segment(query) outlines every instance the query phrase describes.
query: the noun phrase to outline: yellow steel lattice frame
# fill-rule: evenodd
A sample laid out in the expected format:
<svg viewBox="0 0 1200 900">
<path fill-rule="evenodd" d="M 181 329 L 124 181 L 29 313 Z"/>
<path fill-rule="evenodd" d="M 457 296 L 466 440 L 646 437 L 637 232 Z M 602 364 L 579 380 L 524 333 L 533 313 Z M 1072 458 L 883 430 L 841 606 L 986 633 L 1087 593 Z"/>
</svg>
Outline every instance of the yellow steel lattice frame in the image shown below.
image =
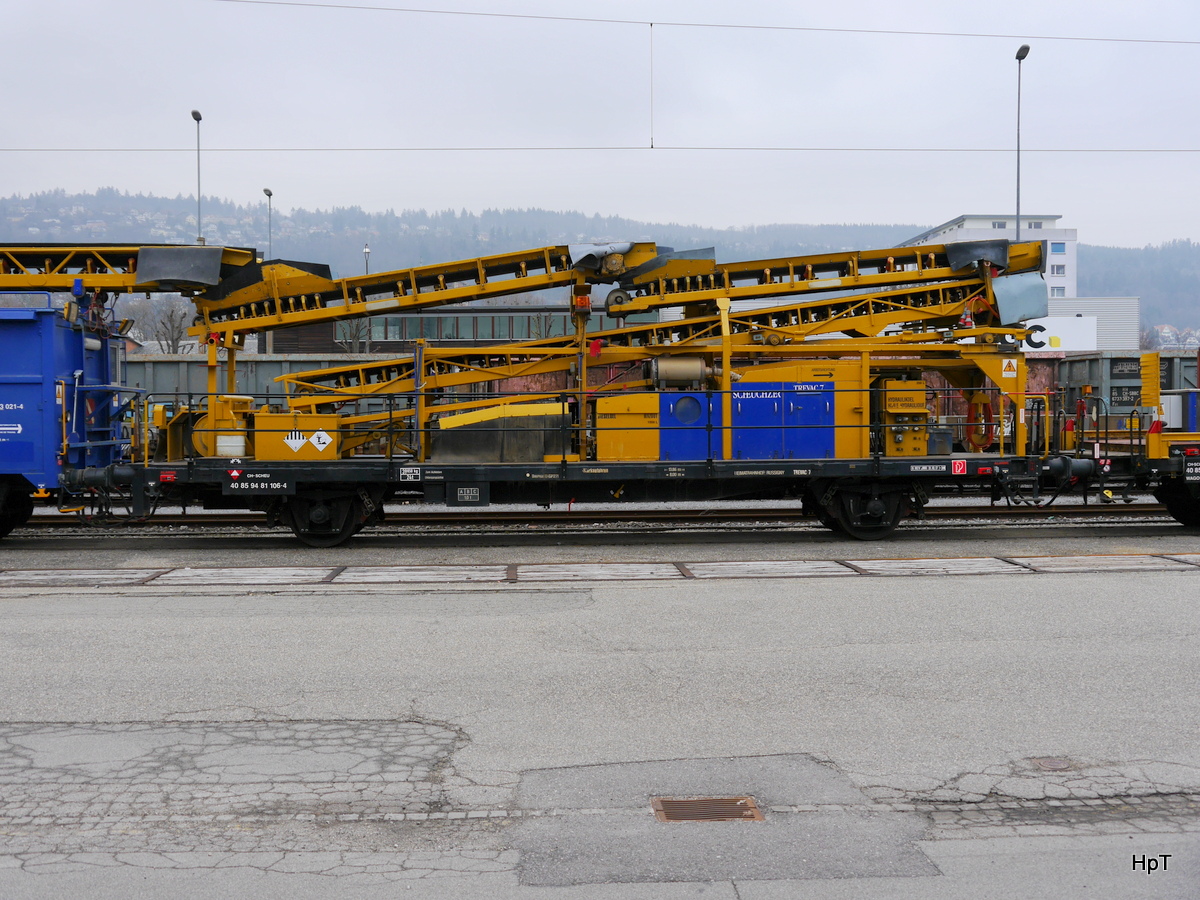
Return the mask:
<svg viewBox="0 0 1200 900">
<path fill-rule="evenodd" d="M 179 249 L 179 245 L 126 244 L 64 245 L 0 245 L 0 291 L 17 291 L 40 290 L 55 292 L 70 292 L 78 279 L 86 290 L 102 290 L 112 292 L 153 291 L 159 289 L 158 283 L 139 280 L 137 269 L 138 253 L 145 248 Z M 245 249 L 222 247 L 222 265 L 240 267 L 253 263 L 253 252 Z"/>
<path fill-rule="evenodd" d="M 991 303 L 985 284 L 975 278 L 907 291 L 890 291 L 813 302 L 809 301 L 728 315 L 729 340 L 740 349 L 760 341 L 778 351 L 784 344 L 800 342 L 835 333 L 874 337 L 889 328 L 921 322 L 928 327 L 955 324 L 968 304 L 990 309 Z M 592 363 L 600 366 L 613 359 L 620 347 L 647 351 L 637 358 L 669 352 L 701 351 L 722 341 L 721 313 L 662 323 L 653 323 L 588 333 L 587 342 L 600 342 L 600 357 Z M 320 393 L 344 391 L 358 395 L 408 389 L 398 385 L 411 381 L 415 355 L 285 375 L 279 378 L 293 393 L 293 408 L 305 408 L 321 402 Z M 532 365 L 542 358 L 576 354 L 580 348 L 576 336 L 549 341 L 540 340 L 485 347 L 424 349 L 424 359 L 485 374 L 519 365 Z"/>
<path fill-rule="evenodd" d="M 938 283 L 978 275 L 974 270 L 951 270 L 944 245 L 777 258 L 718 265 L 715 261 L 658 257 L 655 243 L 635 243 L 627 253 L 611 253 L 591 266 L 577 266 L 564 245 L 339 279 L 327 279 L 284 263 L 263 264 L 260 279 L 214 300 L 217 291 L 195 299 L 204 321 L 191 330 L 196 336 L 219 334 L 223 345 L 229 345 L 234 335 L 274 328 L 408 312 L 565 286 L 623 281 L 633 292 L 626 301 L 608 305 L 609 315 L 627 315 L 668 305 L 714 312 L 719 297 L 732 301 Z M 1043 260 L 1040 242 L 1010 245 L 1008 273 L 1040 270 Z"/>
</svg>

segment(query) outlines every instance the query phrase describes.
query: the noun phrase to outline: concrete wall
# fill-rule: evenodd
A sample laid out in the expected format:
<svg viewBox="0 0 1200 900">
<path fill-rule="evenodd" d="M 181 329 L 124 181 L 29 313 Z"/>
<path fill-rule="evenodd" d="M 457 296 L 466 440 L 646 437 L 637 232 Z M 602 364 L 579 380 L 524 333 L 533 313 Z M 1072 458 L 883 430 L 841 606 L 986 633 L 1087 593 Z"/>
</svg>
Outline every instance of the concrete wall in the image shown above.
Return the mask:
<svg viewBox="0 0 1200 900">
<path fill-rule="evenodd" d="M 201 354 L 138 354 L 129 356 L 126 363 L 126 383 L 132 387 L 139 387 L 159 393 L 202 394 L 206 392 L 207 374 L 206 357 Z M 350 365 L 370 358 L 389 359 L 391 354 L 373 355 L 368 357 L 345 354 L 308 355 L 296 354 L 240 354 L 237 361 L 238 391 L 247 394 L 282 394 L 282 388 L 273 381 L 277 376 L 331 367 Z"/>
</svg>

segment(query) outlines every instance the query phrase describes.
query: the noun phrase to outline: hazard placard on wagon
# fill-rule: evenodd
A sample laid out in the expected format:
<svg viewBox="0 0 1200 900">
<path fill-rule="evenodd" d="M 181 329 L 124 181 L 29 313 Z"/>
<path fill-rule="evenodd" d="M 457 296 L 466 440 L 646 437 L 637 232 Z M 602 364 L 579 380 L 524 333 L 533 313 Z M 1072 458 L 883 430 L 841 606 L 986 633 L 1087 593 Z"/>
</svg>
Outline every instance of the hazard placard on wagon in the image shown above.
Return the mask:
<svg viewBox="0 0 1200 900">
<path fill-rule="evenodd" d="M 285 414 L 266 414 L 260 413 L 255 416 L 254 456 L 260 460 L 303 461 L 326 461 L 339 458 L 338 436 L 338 417 L 334 415 Z"/>
</svg>

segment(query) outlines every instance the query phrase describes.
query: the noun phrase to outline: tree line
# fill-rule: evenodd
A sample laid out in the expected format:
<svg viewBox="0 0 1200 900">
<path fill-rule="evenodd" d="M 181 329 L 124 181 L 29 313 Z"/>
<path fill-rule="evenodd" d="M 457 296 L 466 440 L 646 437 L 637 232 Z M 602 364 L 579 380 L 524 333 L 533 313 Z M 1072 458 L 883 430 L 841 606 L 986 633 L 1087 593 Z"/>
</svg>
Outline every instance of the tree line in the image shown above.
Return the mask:
<svg viewBox="0 0 1200 900">
<path fill-rule="evenodd" d="M 368 212 L 355 206 L 313 210 L 297 209 L 272 215 L 270 241 L 274 257 L 329 264 L 336 276 L 409 267 L 548 245 L 614 240 L 649 240 L 678 249 L 714 248 L 718 260 L 725 261 L 895 246 L 926 229 L 927 224 L 779 224 L 723 229 L 643 221 L 571 211 L 515 209 Z M 70 193 L 61 190 L 0 198 L 0 242 L 189 242 L 195 238 L 195 196 L 160 197 L 105 188 L 93 193 Z M 1141 296 L 1143 329 L 1166 324 L 1182 329 L 1200 327 L 1200 243 L 1182 239 L 1154 246 L 1126 248 L 1079 244 L 1078 288 L 1080 296 Z M 268 243 L 267 202 L 243 204 L 205 196 L 204 229 L 209 241 L 254 248 L 265 254 Z"/>
</svg>

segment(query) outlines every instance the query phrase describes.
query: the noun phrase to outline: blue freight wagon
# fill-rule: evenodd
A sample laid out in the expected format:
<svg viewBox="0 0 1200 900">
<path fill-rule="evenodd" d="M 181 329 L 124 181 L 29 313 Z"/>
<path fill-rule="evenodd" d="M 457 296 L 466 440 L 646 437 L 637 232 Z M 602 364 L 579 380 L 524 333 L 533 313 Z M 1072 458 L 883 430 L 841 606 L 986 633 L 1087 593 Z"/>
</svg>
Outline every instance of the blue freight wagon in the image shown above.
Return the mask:
<svg viewBox="0 0 1200 900">
<path fill-rule="evenodd" d="M 109 467 L 123 460 L 129 452 L 124 423 L 130 393 L 121 383 L 121 346 L 103 320 L 103 309 L 83 296 L 61 308 L 53 308 L 49 294 L 0 294 L 0 422 L 0 537 L 25 523 L 33 511 L 35 498 L 52 499 L 62 491 L 60 476 L 66 471 Z"/>
</svg>

